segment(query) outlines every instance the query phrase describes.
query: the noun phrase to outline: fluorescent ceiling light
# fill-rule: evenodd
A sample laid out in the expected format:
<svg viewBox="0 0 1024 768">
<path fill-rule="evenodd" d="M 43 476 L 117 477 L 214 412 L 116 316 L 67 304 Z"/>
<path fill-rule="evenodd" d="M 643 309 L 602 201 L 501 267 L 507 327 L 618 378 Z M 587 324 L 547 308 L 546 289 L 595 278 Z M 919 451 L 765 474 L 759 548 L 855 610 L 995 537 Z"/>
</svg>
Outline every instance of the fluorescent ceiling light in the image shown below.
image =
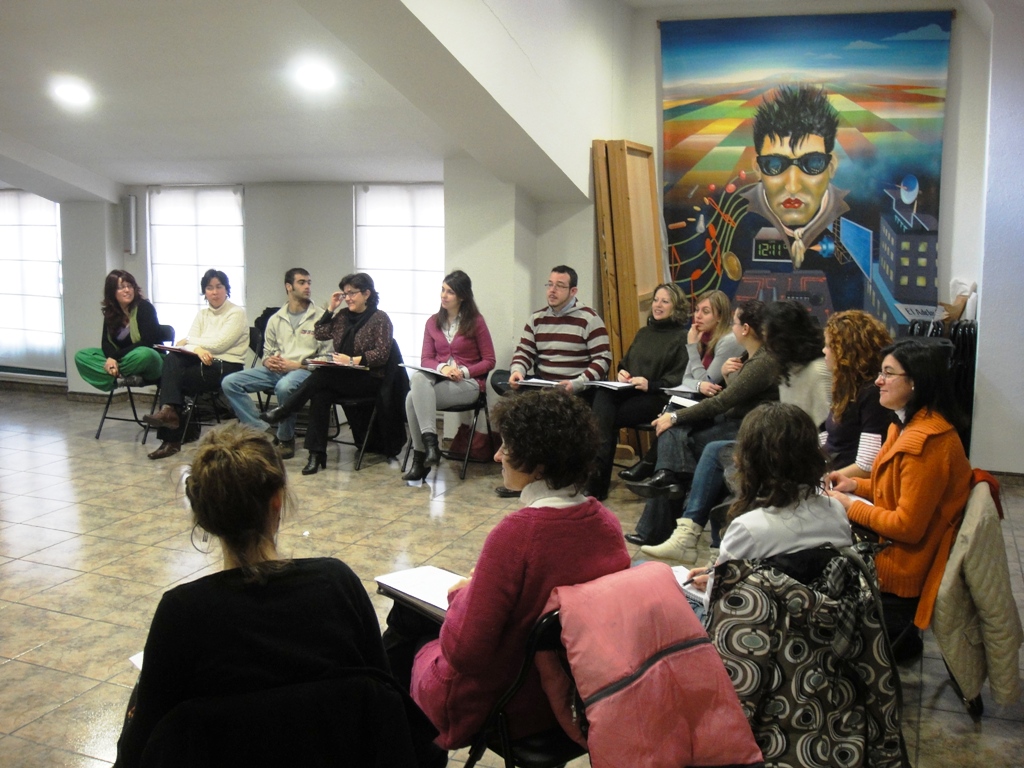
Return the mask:
<svg viewBox="0 0 1024 768">
<path fill-rule="evenodd" d="M 71 110 L 80 111 L 88 108 L 94 103 L 94 96 L 91 86 L 81 78 L 67 75 L 55 75 L 50 79 L 49 89 L 51 97 L 61 106 Z"/>
<path fill-rule="evenodd" d="M 337 76 L 333 67 L 325 60 L 308 56 L 304 56 L 293 60 L 290 68 L 292 80 L 305 91 L 317 93 L 322 93 L 333 89 L 337 82 Z"/>
</svg>

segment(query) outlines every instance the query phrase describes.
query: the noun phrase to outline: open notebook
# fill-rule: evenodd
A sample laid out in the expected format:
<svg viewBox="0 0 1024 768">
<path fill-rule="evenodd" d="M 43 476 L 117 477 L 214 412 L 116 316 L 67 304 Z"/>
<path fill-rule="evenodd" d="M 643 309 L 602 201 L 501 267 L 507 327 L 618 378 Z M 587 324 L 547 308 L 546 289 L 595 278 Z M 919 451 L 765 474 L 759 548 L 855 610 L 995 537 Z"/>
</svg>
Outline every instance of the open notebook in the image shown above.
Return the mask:
<svg viewBox="0 0 1024 768">
<path fill-rule="evenodd" d="M 451 586 L 461 580 L 464 576 L 436 567 L 427 565 L 395 572 L 375 577 L 379 593 L 407 605 L 429 617 L 443 622 L 448 606 L 448 591 Z"/>
</svg>

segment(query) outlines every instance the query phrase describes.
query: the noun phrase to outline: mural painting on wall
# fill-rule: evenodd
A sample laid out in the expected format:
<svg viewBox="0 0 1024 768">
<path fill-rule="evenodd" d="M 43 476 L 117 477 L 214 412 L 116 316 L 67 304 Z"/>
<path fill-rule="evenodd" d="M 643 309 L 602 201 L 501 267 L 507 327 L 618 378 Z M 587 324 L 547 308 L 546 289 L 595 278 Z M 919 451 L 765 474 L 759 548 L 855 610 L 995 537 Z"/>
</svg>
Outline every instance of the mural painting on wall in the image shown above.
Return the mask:
<svg viewBox="0 0 1024 768">
<path fill-rule="evenodd" d="M 719 288 L 737 300 L 796 298 L 808 304 L 823 324 L 832 311 L 861 307 L 881 318 L 895 334 L 936 306 L 939 188 L 951 11 L 698 20 L 661 22 L 663 73 L 664 208 L 672 278 L 692 295 Z"/>
</svg>

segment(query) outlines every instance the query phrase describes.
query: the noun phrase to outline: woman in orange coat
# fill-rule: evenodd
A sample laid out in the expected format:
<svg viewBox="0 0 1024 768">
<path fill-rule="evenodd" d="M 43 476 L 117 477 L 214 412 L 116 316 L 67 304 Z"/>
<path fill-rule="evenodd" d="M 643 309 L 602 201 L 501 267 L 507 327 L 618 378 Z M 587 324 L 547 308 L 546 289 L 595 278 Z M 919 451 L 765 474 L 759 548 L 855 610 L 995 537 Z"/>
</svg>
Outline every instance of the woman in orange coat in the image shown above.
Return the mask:
<svg viewBox="0 0 1024 768">
<path fill-rule="evenodd" d="M 833 471 L 829 477 L 833 496 L 843 504 L 851 521 L 893 542 L 875 559 L 887 629 L 897 661 L 919 655 L 923 644 L 916 628 L 928 628 L 939 582 L 943 566 L 968 497 L 972 470 L 956 428 L 962 418 L 953 394 L 944 350 L 932 342 L 908 337 L 886 348 L 877 381 L 880 403 L 898 417 L 873 464 L 870 478 L 850 478 Z"/>
</svg>

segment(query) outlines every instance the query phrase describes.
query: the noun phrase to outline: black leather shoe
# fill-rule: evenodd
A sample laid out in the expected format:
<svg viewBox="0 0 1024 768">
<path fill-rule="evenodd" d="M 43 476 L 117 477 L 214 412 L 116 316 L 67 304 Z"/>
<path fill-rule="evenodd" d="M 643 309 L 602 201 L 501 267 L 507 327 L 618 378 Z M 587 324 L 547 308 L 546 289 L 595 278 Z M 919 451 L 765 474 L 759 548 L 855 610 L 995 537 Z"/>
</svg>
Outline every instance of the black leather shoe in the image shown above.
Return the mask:
<svg viewBox="0 0 1024 768">
<path fill-rule="evenodd" d="M 309 475 L 316 474 L 320 468 L 326 468 L 326 453 L 320 453 L 310 451 L 307 463 L 301 472 L 304 475 Z"/>
<path fill-rule="evenodd" d="M 278 424 L 287 418 L 292 415 L 279 406 L 272 409 L 265 411 L 260 414 L 260 419 L 269 424 L 274 425 Z"/>
<path fill-rule="evenodd" d="M 499 486 L 495 488 L 495 493 L 502 498 L 518 498 L 521 493 L 520 491 L 507 488 L 504 486 Z"/>
<path fill-rule="evenodd" d="M 439 449 L 437 434 L 433 433 L 423 432 L 422 437 L 425 447 L 424 458 L 423 463 L 429 467 L 439 465 L 441 457 Z"/>
<path fill-rule="evenodd" d="M 165 441 L 155 450 L 147 455 L 150 460 L 157 460 L 169 457 L 180 452 L 181 443 Z"/>
<path fill-rule="evenodd" d="M 627 482 L 627 488 L 638 495 L 645 498 L 653 498 L 666 497 L 672 499 L 682 498 L 688 489 L 693 475 L 675 472 L 667 469 L 661 469 L 656 471 L 650 479 L 640 482 Z"/>
<path fill-rule="evenodd" d="M 622 479 L 634 482 L 644 480 L 650 477 L 654 471 L 654 463 L 642 459 L 630 467 L 619 471 L 618 476 Z"/>
<path fill-rule="evenodd" d="M 639 546 L 649 545 L 651 542 L 648 538 L 635 533 L 627 533 L 624 537 L 627 542 Z"/>
<path fill-rule="evenodd" d="M 284 441 L 275 441 L 277 450 L 281 459 L 284 460 L 294 458 L 296 450 L 295 439 Z"/>
</svg>

